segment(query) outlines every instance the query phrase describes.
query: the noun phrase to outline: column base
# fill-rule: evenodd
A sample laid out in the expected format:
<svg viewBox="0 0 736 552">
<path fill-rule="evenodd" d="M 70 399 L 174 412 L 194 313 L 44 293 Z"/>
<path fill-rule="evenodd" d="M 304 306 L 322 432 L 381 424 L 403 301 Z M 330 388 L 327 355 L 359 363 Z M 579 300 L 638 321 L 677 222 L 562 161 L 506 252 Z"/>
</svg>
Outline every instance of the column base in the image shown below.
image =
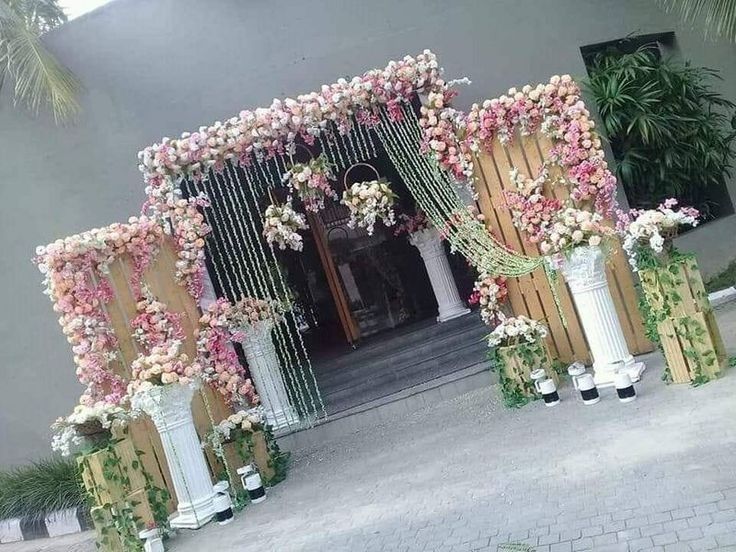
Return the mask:
<svg viewBox="0 0 736 552">
<path fill-rule="evenodd" d="M 440 323 L 448 321 L 452 319 L 460 317 L 465 315 L 471 312 L 471 310 L 463 305 L 459 305 L 458 307 L 443 311 L 437 316 L 436 320 Z"/>
<path fill-rule="evenodd" d="M 620 363 L 593 363 L 594 375 L 594 380 L 597 387 L 609 387 L 614 385 L 614 380 L 617 370 L 627 373 L 631 378 L 634 383 L 640 381 L 642 373 L 646 370 L 646 366 L 642 361 L 637 361 L 631 355 L 624 361 L 624 365 L 620 367 Z"/>
<path fill-rule="evenodd" d="M 198 529 L 208 523 L 215 515 L 215 511 L 213 499 L 214 493 L 210 496 L 199 500 L 195 503 L 180 503 L 177 509 L 179 514 L 169 522 L 173 529 Z"/>
<path fill-rule="evenodd" d="M 301 421 L 293 407 L 288 407 L 290 408 L 273 411 L 266 410 L 266 419 L 268 423 L 274 431 L 282 428 L 296 425 Z"/>
</svg>

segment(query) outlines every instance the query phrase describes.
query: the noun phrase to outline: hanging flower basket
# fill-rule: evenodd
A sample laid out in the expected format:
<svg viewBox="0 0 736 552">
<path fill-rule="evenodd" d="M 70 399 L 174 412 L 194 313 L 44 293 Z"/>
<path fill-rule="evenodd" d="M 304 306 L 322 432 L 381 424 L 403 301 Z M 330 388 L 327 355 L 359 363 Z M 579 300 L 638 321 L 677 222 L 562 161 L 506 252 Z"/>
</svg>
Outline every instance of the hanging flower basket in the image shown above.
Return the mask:
<svg viewBox="0 0 736 552">
<path fill-rule="evenodd" d="M 266 241 L 272 248 L 275 245 L 282 250 L 290 249 L 294 251 L 302 251 L 303 247 L 303 240 L 299 231 L 309 228 L 304 215 L 294 210 L 290 200 L 282 205 L 272 204 L 267 207 L 264 216 L 263 234 Z"/>
<path fill-rule="evenodd" d="M 349 168 L 345 173 L 344 180 L 345 189 L 341 202 L 350 210 L 350 219 L 347 225 L 351 228 L 358 227 L 365 228 L 369 236 L 373 234 L 375 223 L 380 220 L 386 226 L 392 226 L 395 222 L 394 205 L 397 197 L 392 190 L 389 182 L 382 178 L 374 167 L 365 163 L 358 163 Z M 372 169 L 376 176 L 375 180 L 356 182 L 348 187 L 347 179 L 351 170 L 361 165 Z"/>
<path fill-rule="evenodd" d="M 338 200 L 338 196 L 331 184 L 335 177 L 333 169 L 325 155 L 321 154 L 305 163 L 297 163 L 292 165 L 282 178 L 289 188 L 300 197 L 308 211 L 317 212 L 324 209 L 326 198 Z"/>
<path fill-rule="evenodd" d="M 530 376 L 531 372 L 539 368 L 544 369 L 548 377 L 558 384 L 559 380 L 546 341 L 547 329 L 543 324 L 523 316 L 503 319 L 489 336 L 488 341 L 492 349 L 489 356 L 498 372 L 500 385 L 505 404 L 510 407 L 520 407 L 539 397 Z"/>
</svg>

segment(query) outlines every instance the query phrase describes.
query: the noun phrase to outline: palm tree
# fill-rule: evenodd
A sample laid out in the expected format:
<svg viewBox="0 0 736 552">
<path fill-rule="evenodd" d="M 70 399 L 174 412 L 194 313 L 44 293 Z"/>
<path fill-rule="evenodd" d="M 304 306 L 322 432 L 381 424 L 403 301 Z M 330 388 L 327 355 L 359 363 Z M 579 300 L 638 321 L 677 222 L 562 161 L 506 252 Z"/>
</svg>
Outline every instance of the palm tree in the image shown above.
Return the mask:
<svg viewBox="0 0 736 552">
<path fill-rule="evenodd" d="M 706 37 L 718 38 L 723 37 L 732 42 L 736 42 L 736 0 L 657 0 L 668 11 L 675 11 L 688 23 L 702 22 Z"/>
<path fill-rule="evenodd" d="M 5 81 L 10 81 L 13 91 L 14 104 L 24 104 L 33 114 L 38 114 L 42 106 L 49 106 L 53 112 L 54 118 L 57 124 L 71 119 L 79 112 L 80 108 L 77 98 L 81 85 L 71 71 L 62 65 L 45 47 L 40 38 L 43 33 L 65 22 L 66 17 L 57 0 L 0 0 L 0 91 Z"/>
</svg>

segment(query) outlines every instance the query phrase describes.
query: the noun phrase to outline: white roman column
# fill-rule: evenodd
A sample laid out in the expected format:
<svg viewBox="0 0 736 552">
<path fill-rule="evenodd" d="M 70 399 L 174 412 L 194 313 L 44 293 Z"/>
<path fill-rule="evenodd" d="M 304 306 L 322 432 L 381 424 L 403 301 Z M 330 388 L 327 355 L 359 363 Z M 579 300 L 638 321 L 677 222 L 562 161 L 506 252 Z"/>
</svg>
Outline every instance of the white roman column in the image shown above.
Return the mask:
<svg viewBox="0 0 736 552">
<path fill-rule="evenodd" d="M 291 426 L 299 422 L 299 418 L 294 408 L 290 403 L 281 371 L 276 351 L 271 335 L 273 323 L 267 320 L 263 320 L 243 328 L 244 337 L 242 343 L 251 377 L 265 411 L 267 423 L 275 430 L 284 427 Z"/>
<path fill-rule="evenodd" d="M 178 516 L 171 520 L 171 526 L 175 528 L 197 529 L 207 523 L 215 514 L 213 499 L 215 495 L 206 461 L 194 426 L 191 408 L 191 401 L 198 384 L 182 385 L 178 383 L 161 386 L 156 386 L 146 391 L 140 392 L 133 397 L 132 406 L 145 412 L 151 417 L 161 438 L 168 466 L 172 477 L 178 504 Z"/>
<path fill-rule="evenodd" d="M 573 249 L 567 256 L 562 265 L 562 271 L 570 288 L 579 318 L 592 355 L 595 381 L 598 386 L 608 386 L 613 385 L 616 370 L 626 371 L 634 381 L 638 381 L 645 368 L 644 363 L 635 361 L 628 348 L 608 285 L 605 270 L 605 256 L 599 247 L 586 246 Z"/>
<path fill-rule="evenodd" d="M 433 227 L 410 234 L 409 239 L 410 243 L 418 248 L 425 265 L 438 306 L 439 313 L 437 318 L 437 322 L 443 322 L 466 314 L 470 312 L 460 297 L 451 270 L 447 257 L 438 232 Z"/>
</svg>

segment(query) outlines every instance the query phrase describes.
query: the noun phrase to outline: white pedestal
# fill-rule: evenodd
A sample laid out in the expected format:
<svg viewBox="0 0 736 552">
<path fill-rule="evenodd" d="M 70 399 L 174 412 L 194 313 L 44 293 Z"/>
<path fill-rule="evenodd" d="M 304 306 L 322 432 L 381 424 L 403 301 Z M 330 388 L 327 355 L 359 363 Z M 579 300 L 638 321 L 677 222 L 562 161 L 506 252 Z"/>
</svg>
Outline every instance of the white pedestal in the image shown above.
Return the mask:
<svg viewBox="0 0 736 552">
<path fill-rule="evenodd" d="M 410 243 L 418 248 L 424 262 L 438 306 L 439 313 L 437 318 L 437 322 L 443 322 L 466 314 L 470 312 L 459 296 L 454 278 L 438 232 L 434 227 L 410 234 L 409 239 Z"/>
<path fill-rule="evenodd" d="M 209 472 L 194 425 L 191 409 L 191 402 L 196 385 L 171 384 L 164 386 L 159 386 L 133 396 L 133 407 L 144 411 L 150 416 L 160 435 L 168 466 L 171 473 L 178 504 L 178 516 L 171 521 L 171 527 L 176 528 L 198 529 L 212 519 L 215 513 L 213 501 L 214 493 Z"/>
<path fill-rule="evenodd" d="M 288 397 L 275 348 L 271 335 L 273 323 L 269 321 L 261 321 L 253 325 L 249 325 L 242 330 L 245 336 L 242 342 L 252 380 L 264 408 L 267 422 L 274 430 L 297 424 L 300 420 Z"/>
<path fill-rule="evenodd" d="M 616 369 L 625 370 L 631 377 L 632 381 L 638 381 L 646 366 L 641 362 L 636 362 L 629 352 L 608 285 L 605 270 L 605 257 L 599 247 L 584 246 L 573 249 L 563 262 L 562 271 L 570 288 L 572 295 L 593 359 L 594 376 L 596 385 L 605 387 L 613 384 Z"/>
</svg>

